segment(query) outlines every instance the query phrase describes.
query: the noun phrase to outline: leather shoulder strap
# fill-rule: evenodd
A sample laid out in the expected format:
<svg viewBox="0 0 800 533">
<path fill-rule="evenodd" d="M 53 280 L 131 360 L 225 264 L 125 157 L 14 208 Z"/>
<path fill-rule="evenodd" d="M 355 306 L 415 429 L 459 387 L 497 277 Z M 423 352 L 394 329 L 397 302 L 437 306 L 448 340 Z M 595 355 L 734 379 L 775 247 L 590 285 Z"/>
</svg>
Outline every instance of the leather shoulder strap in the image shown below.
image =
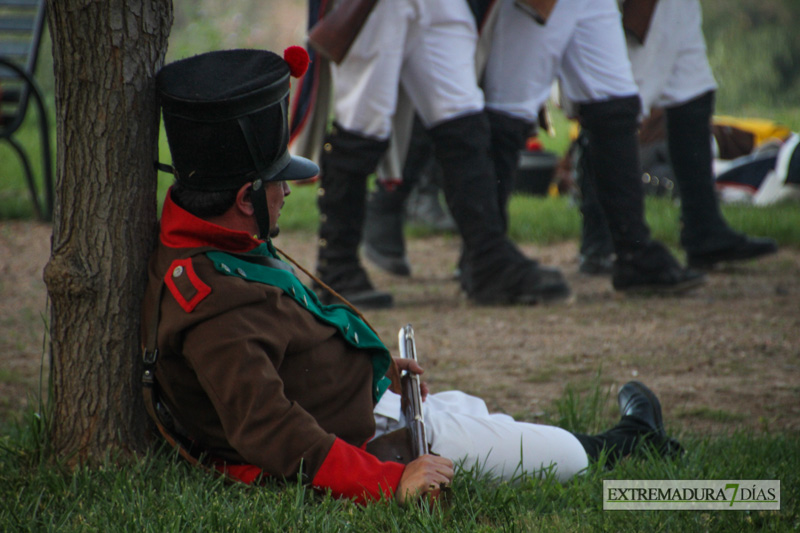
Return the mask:
<svg viewBox="0 0 800 533">
<path fill-rule="evenodd" d="M 142 390 L 145 408 L 162 436 L 172 447 L 178 451 L 179 455 L 192 465 L 197 466 L 209 471 L 216 471 L 203 461 L 203 454 L 196 451 L 196 447 L 186 439 L 169 430 L 162 419 L 164 408 L 158 399 L 158 387 L 155 375 L 155 369 L 158 359 L 157 334 L 162 296 L 164 292 L 164 283 L 162 278 L 154 305 L 155 309 L 146 328 L 146 336 L 142 354 L 143 360 Z"/>
</svg>

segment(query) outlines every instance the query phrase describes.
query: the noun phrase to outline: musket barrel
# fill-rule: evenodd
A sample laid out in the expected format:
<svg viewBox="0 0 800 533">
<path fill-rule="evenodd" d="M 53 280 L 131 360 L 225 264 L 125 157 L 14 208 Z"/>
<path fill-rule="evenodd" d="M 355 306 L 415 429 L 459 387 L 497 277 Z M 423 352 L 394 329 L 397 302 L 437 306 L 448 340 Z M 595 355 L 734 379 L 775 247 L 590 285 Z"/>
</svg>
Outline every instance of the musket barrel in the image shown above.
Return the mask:
<svg viewBox="0 0 800 533">
<path fill-rule="evenodd" d="M 403 408 L 407 423 L 411 432 L 415 456 L 418 457 L 429 453 L 429 449 L 425 429 L 422 403 L 421 386 L 419 374 L 408 372 L 404 379 L 405 384 L 403 388 Z M 410 323 L 405 326 L 398 332 L 399 349 L 401 357 L 417 361 L 416 349 L 413 329 Z"/>
</svg>

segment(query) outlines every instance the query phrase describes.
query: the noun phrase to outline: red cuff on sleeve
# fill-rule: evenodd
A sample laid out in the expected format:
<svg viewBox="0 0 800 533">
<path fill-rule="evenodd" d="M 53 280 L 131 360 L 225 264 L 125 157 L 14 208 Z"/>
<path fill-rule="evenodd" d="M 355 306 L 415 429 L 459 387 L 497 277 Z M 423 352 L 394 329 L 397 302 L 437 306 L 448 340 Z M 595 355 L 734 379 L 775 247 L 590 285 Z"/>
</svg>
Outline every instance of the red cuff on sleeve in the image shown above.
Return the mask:
<svg viewBox="0 0 800 533">
<path fill-rule="evenodd" d="M 386 497 L 392 497 L 398 485 L 405 468 L 403 464 L 391 462 L 382 462 L 372 455 L 357 447 L 348 444 L 337 438 L 312 482 L 313 487 L 320 489 L 330 489 L 334 497 L 344 497 L 353 499 L 358 503 L 364 503 Z"/>
<path fill-rule="evenodd" d="M 250 464 L 236 465 L 228 465 L 223 462 L 214 464 L 214 468 L 221 474 L 233 480 L 241 482 L 249 485 L 254 483 L 262 474 L 265 474 L 262 469 Z"/>
</svg>

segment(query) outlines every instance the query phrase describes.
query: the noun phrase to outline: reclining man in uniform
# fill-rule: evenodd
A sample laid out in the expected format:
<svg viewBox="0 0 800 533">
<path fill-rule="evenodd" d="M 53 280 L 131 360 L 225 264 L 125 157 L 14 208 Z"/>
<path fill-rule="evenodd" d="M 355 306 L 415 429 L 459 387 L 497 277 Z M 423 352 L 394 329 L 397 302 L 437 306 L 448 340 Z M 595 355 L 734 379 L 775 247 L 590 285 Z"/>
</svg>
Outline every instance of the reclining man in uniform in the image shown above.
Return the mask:
<svg viewBox="0 0 800 533">
<path fill-rule="evenodd" d="M 143 305 L 143 343 L 145 347 L 145 394 L 151 415 L 169 413 L 170 428 L 204 454 L 217 470 L 248 484 L 267 476 L 301 479 L 318 490 L 362 502 L 395 497 L 400 504 L 429 493 L 433 495 L 452 481 L 456 461 L 468 468 L 478 463 L 495 477 L 508 479 L 521 471 L 535 475 L 551 468 L 563 482 L 585 469 L 591 460 L 607 453 L 612 462 L 633 452 L 644 441 L 664 455 L 680 449 L 665 433 L 659 401 L 648 388 L 634 381 L 620 389 L 621 421 L 600 435 L 574 434 L 557 427 L 519 422 L 504 414 L 489 414 L 484 401 L 457 391 L 425 395 L 425 420 L 431 453 L 404 463 L 371 454 L 384 435 L 404 425 L 397 385 L 400 371 L 423 372 L 410 359 L 393 359 L 387 348 L 353 308 L 343 305 L 322 305 L 312 290 L 303 285 L 272 244 L 290 181 L 316 175 L 316 164 L 287 153 L 287 107 L 290 73 L 302 74 L 304 50 L 292 46 L 282 58 L 268 51 L 236 50 L 207 53 L 166 65 L 156 77 L 176 180 L 164 203 L 158 245 L 149 263 L 149 281 Z"/>
</svg>

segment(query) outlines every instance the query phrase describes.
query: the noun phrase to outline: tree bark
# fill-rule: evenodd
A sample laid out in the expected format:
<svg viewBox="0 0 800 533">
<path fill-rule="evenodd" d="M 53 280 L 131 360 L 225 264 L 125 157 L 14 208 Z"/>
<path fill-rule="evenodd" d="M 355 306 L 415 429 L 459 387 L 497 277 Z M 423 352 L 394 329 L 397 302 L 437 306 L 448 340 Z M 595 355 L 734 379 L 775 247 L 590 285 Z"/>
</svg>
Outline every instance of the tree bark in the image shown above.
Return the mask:
<svg viewBox="0 0 800 533">
<path fill-rule="evenodd" d="M 154 166 L 158 152 L 159 114 L 155 90 L 155 76 L 164 60 L 172 18 L 172 0 L 48 0 L 48 16 L 53 45 L 57 134 L 57 181 L 51 256 L 43 274 L 51 302 L 50 324 L 52 367 L 52 446 L 57 455 L 74 464 L 101 460 L 109 452 L 140 450 L 145 442 L 146 415 L 142 405 L 140 380 L 141 366 L 139 331 L 140 303 L 145 286 L 147 257 L 155 244 L 157 175 Z"/>
</svg>

